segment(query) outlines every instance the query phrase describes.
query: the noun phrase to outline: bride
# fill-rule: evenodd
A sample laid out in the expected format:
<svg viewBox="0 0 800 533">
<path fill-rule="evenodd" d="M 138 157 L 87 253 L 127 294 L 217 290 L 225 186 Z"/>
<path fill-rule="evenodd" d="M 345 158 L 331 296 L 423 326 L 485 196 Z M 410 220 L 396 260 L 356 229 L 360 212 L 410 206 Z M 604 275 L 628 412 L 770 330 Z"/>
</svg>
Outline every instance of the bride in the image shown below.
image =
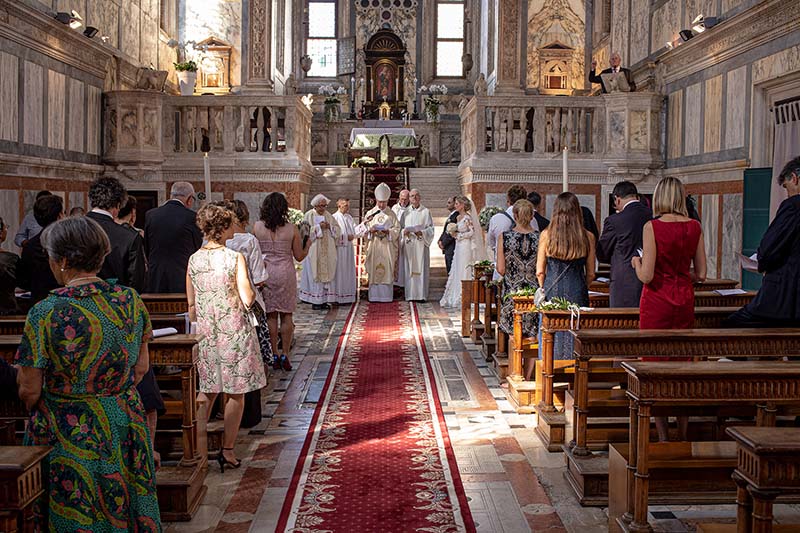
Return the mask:
<svg viewBox="0 0 800 533">
<path fill-rule="evenodd" d="M 441 307 L 459 307 L 461 303 L 461 281 L 473 279 L 471 264 L 477 261 L 486 260 L 487 256 L 484 240 L 478 217 L 472 202 L 466 196 L 457 196 L 455 200 L 455 208 L 458 213 L 456 224 L 452 231 L 448 231 L 456 240 L 456 245 L 452 265 L 443 296 L 440 301 Z M 451 222 L 446 229 L 450 229 Z"/>
</svg>

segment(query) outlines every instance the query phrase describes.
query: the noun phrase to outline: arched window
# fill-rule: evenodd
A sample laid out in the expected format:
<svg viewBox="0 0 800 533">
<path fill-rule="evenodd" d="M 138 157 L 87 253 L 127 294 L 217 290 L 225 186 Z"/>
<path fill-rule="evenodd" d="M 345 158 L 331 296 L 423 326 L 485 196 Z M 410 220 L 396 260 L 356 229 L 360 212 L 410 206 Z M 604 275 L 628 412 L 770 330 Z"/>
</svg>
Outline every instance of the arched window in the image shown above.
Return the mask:
<svg viewBox="0 0 800 533">
<path fill-rule="evenodd" d="M 336 4 L 335 0 L 308 0 L 308 32 L 306 42 L 306 54 L 312 58 L 312 65 L 306 76 L 313 77 L 335 77 L 337 73 Z"/>
<path fill-rule="evenodd" d="M 465 5 L 464 0 L 436 0 L 436 33 L 435 52 L 436 56 L 435 67 L 435 76 L 440 77 L 463 77 L 462 57 L 464 52 L 464 15 Z"/>
</svg>

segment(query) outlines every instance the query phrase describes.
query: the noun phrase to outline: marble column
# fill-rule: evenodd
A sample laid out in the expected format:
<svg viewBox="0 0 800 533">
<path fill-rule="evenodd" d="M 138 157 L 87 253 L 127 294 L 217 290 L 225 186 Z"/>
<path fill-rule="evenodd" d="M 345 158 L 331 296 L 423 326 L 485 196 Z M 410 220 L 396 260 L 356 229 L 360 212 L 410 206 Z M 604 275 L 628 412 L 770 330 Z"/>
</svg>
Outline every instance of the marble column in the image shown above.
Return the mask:
<svg viewBox="0 0 800 533">
<path fill-rule="evenodd" d="M 498 29 L 499 40 L 498 44 L 497 81 L 494 91 L 494 95 L 524 95 L 521 79 L 522 51 L 522 33 L 521 29 L 526 19 L 527 7 L 527 2 L 524 2 L 525 9 L 523 11 L 523 2 L 519 0 L 502 0 L 498 6 Z"/>
<path fill-rule="evenodd" d="M 248 44 L 246 63 L 243 70 L 246 75 L 242 90 L 243 94 L 274 94 L 274 84 L 272 76 L 272 64 L 271 60 L 272 50 L 272 0 L 249 0 L 248 5 L 247 17 L 243 17 L 243 33 Z"/>
</svg>

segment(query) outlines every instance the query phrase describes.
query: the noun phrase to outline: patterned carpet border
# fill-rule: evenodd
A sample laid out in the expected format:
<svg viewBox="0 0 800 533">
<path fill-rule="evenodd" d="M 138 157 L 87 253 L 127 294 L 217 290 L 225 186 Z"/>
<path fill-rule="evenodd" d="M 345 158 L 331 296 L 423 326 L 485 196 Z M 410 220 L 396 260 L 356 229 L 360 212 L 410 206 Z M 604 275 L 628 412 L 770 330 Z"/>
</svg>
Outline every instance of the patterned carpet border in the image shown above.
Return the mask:
<svg viewBox="0 0 800 533">
<path fill-rule="evenodd" d="M 436 533 L 472 532 L 476 530 L 469 508 L 443 414 L 433 369 L 424 340 L 418 311 L 414 303 L 392 302 L 391 306 L 398 314 L 391 333 L 381 334 L 370 321 L 369 304 L 358 303 L 351 309 L 336 347 L 331 367 L 292 476 L 276 528 L 277 532 L 318 533 L 335 531 L 412 531 Z M 359 446 L 382 433 L 362 432 L 376 423 L 381 427 L 390 424 L 387 444 L 394 452 L 379 451 L 379 457 L 394 464 L 385 473 L 376 470 L 372 455 L 361 453 Z M 387 418 L 375 417 L 374 402 L 394 403 L 391 398 L 397 398 L 400 415 Z M 343 492 L 342 477 L 364 469 L 370 472 L 363 483 Z M 370 353 L 368 339 L 383 334 L 378 343 L 390 338 L 397 347 L 398 359 L 383 345 Z M 386 388 L 374 386 L 383 375 L 401 380 Z M 376 307 L 377 325 L 387 316 L 388 308 Z M 385 492 L 375 492 L 376 487 L 392 479 Z M 409 487 L 412 492 L 395 493 L 391 487 Z M 411 477 L 403 482 L 404 468 L 410 468 Z M 393 386 L 405 391 L 405 396 L 395 396 Z M 369 501 L 376 507 L 361 507 L 367 515 L 358 509 Z M 383 522 L 392 516 L 400 522 Z M 387 499 L 375 499 L 377 494 L 385 494 Z M 398 433 L 398 423 L 407 428 Z M 369 403 L 353 403 L 358 398 Z M 346 513 L 338 518 L 338 511 Z"/>
</svg>

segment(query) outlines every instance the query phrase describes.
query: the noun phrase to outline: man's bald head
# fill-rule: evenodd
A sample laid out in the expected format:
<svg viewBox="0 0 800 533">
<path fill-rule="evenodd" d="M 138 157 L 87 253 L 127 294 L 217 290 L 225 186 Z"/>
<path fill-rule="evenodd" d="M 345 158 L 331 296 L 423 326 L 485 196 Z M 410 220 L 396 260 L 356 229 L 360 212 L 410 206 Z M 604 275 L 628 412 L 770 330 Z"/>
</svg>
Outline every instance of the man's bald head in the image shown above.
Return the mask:
<svg viewBox="0 0 800 533">
<path fill-rule="evenodd" d="M 405 207 L 409 205 L 409 199 L 410 191 L 406 189 L 404 189 L 399 192 L 399 196 L 398 203 L 403 207 Z"/>
</svg>

